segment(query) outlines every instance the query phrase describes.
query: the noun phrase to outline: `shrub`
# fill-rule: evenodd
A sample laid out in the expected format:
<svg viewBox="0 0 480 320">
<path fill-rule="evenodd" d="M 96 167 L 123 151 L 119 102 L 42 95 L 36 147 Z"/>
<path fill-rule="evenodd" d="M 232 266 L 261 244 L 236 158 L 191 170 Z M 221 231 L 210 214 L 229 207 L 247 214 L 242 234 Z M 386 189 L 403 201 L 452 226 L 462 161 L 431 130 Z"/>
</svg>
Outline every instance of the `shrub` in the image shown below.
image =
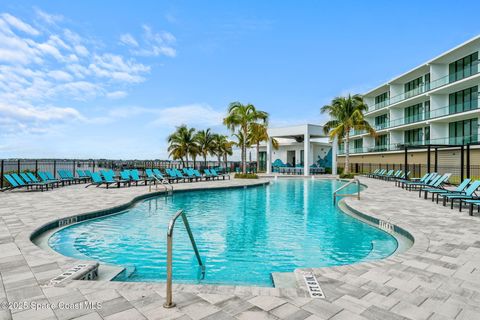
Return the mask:
<svg viewBox="0 0 480 320">
<path fill-rule="evenodd" d="M 353 179 L 355 176 L 356 175 L 352 173 L 344 174 L 343 173 L 338 176 L 342 179 Z"/>
<path fill-rule="evenodd" d="M 256 174 L 250 173 L 244 174 L 240 173 L 236 173 L 234 176 L 234 178 L 241 179 L 258 179 L 258 175 Z"/>
</svg>

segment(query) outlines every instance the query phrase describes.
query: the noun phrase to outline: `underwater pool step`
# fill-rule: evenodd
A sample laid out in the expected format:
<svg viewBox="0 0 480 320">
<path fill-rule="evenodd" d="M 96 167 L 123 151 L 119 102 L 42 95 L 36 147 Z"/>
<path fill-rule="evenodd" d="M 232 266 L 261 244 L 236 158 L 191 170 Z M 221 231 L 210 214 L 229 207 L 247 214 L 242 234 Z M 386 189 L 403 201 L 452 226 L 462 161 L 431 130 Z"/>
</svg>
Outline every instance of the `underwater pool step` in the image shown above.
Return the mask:
<svg viewBox="0 0 480 320">
<path fill-rule="evenodd" d="M 273 283 L 275 288 L 296 288 L 297 286 L 296 282 L 297 282 L 295 275 L 293 272 L 272 272 L 271 275 Z"/>
</svg>

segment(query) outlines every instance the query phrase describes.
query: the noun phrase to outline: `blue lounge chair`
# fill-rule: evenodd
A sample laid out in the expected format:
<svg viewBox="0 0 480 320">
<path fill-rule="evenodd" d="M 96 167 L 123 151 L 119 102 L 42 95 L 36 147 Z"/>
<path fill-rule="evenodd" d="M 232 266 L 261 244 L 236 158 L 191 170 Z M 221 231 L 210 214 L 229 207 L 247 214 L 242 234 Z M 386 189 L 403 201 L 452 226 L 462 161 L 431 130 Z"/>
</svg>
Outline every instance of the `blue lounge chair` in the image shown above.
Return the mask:
<svg viewBox="0 0 480 320">
<path fill-rule="evenodd" d="M 464 202 L 469 205 L 469 215 L 472 216 L 473 216 L 473 212 L 474 206 L 475 204 L 477 207 L 478 212 L 480 212 L 480 200 L 461 200 L 461 202 Z"/>
<path fill-rule="evenodd" d="M 146 186 L 149 180 L 150 182 L 150 180 L 146 178 L 144 179 L 141 178 L 137 169 L 133 169 L 129 171 L 131 180 L 136 183 L 137 186 L 139 182 L 144 182 L 144 183 Z"/>
<path fill-rule="evenodd" d="M 117 184 L 118 188 L 120 185 L 120 183 L 116 181 L 107 180 L 106 176 L 104 181 L 104 179 L 102 179 L 102 177 L 99 173 L 93 172 L 92 174 L 91 172 L 91 177 L 92 181 L 84 187 L 87 188 L 92 185 L 94 185 L 97 187 L 98 187 L 105 184 L 107 189 L 108 189 L 110 185 L 115 184 Z"/>
<path fill-rule="evenodd" d="M 426 189 L 436 189 L 443 188 L 443 185 L 448 182 L 448 178 L 449 179 L 451 175 L 450 173 L 446 173 L 438 178 L 432 182 L 426 185 L 423 185 L 419 186 L 419 197 L 421 197 L 422 192 Z M 427 193 L 425 193 L 425 199 L 427 199 Z"/>
<path fill-rule="evenodd" d="M 428 184 L 430 182 L 436 177 L 437 177 L 437 173 L 431 173 L 424 176 L 424 177 L 419 180 L 405 181 L 402 182 L 402 188 L 408 189 L 411 186 L 415 186 Z"/>
<path fill-rule="evenodd" d="M 460 204 L 460 206 L 459 210 L 461 211 L 462 207 L 461 209 L 462 200 L 477 200 L 477 195 L 476 197 L 475 192 L 480 186 L 480 180 L 476 180 L 466 189 L 464 194 L 453 193 L 441 194 L 441 195 L 443 199 L 443 205 L 446 206 L 446 201 L 451 201 L 451 209 L 453 209 L 455 200 L 459 200 Z"/>
<path fill-rule="evenodd" d="M 191 182 L 192 180 L 193 182 L 193 178 L 187 177 L 182 174 L 178 169 L 174 168 L 170 170 L 172 171 L 171 172 L 176 175 L 179 179 L 183 179 L 184 183 L 187 180 Z"/>
<path fill-rule="evenodd" d="M 434 187 L 438 181 L 440 181 L 443 176 L 439 175 L 437 175 L 435 176 L 427 182 L 419 183 L 421 182 L 416 182 L 406 185 L 408 186 L 408 190 L 411 191 L 412 189 L 412 188 L 421 190 L 423 188 Z"/>
<path fill-rule="evenodd" d="M 64 170 L 57 170 L 57 172 L 60 178 L 60 181 L 65 182 L 69 184 L 70 184 L 75 181 L 74 180 L 66 174 Z"/>
<path fill-rule="evenodd" d="M 92 176 L 92 172 L 90 170 L 86 169 L 87 170 L 84 170 L 85 175 L 87 175 L 90 179 Z"/>
<path fill-rule="evenodd" d="M 46 186 L 47 191 L 49 186 L 50 187 L 53 189 L 53 188 L 55 184 L 54 182 L 49 183 L 41 182 L 30 172 L 23 172 L 21 173 L 20 174 L 21 178 L 29 185 L 38 185 L 45 184 Z M 33 175 L 33 179 L 29 176 L 32 175 Z"/>
<path fill-rule="evenodd" d="M 187 168 L 183 168 L 182 170 L 184 174 L 186 174 L 191 181 L 196 180 L 194 181 L 198 181 L 199 178 L 195 175 L 191 169 Z"/>
<path fill-rule="evenodd" d="M 165 172 L 167 176 L 168 181 L 170 182 L 174 181 L 178 182 L 180 178 L 177 176 L 176 172 L 175 172 L 171 169 L 166 167 Z"/>
<path fill-rule="evenodd" d="M 172 181 L 176 181 L 177 179 L 177 177 L 165 177 L 161 172 L 159 169 L 156 168 L 152 170 L 156 177 L 161 180 L 165 180 L 169 182 L 170 183 Z"/>
<path fill-rule="evenodd" d="M 468 186 L 471 180 L 467 178 L 467 179 L 462 180 L 464 181 L 453 190 L 449 190 L 442 188 L 427 188 L 422 191 L 425 192 L 425 199 L 428 197 L 427 194 L 430 193 L 432 194 L 432 203 L 434 200 L 436 195 L 437 202 L 438 204 L 439 195 L 442 194 L 450 193 L 454 194 L 455 193 L 459 194 L 463 194 Z"/>
<path fill-rule="evenodd" d="M 13 173 L 11 174 L 5 174 L 4 176 L 11 186 L 11 187 L 4 190 L 2 191 L 8 190 L 22 188 L 31 189 L 32 187 L 36 187 L 38 191 L 39 187 L 43 192 L 45 188 L 47 191 L 48 189 L 48 184 L 42 183 L 33 183 L 29 184 L 24 181 L 20 177 L 17 173 Z"/>
<path fill-rule="evenodd" d="M 210 169 L 210 173 L 215 177 L 222 177 L 224 181 L 227 176 L 229 180 L 230 179 L 230 175 L 224 174 L 218 174 L 216 170 L 214 169 Z"/>
</svg>

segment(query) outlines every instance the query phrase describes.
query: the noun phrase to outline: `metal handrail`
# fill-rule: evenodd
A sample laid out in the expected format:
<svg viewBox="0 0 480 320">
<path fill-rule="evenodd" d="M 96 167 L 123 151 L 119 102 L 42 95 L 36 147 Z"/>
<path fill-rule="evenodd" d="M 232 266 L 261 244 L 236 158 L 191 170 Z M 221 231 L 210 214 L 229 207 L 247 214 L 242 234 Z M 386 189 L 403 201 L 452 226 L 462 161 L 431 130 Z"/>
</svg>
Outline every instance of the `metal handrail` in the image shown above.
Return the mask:
<svg viewBox="0 0 480 320">
<path fill-rule="evenodd" d="M 169 191 L 173 193 L 173 186 L 169 183 L 167 181 L 158 179 L 157 177 L 153 176 L 153 179 L 156 181 L 166 189 L 164 190 L 168 193 Z M 149 192 L 151 192 L 151 184 L 149 184 Z M 157 189 L 157 185 L 155 182 L 155 189 Z M 168 186 L 172 189 L 169 190 L 167 186 Z"/>
<path fill-rule="evenodd" d="M 204 273 L 205 267 L 202 261 L 198 250 L 191 230 L 187 219 L 186 215 L 183 210 L 179 210 L 171 220 L 170 220 L 167 233 L 167 274 L 166 297 L 166 301 L 163 306 L 166 308 L 170 308 L 175 307 L 176 304 L 173 302 L 172 285 L 172 259 L 173 235 L 173 231 L 175 224 L 176 220 L 181 216 L 189 237 L 197 259 L 199 265 Z"/>
<path fill-rule="evenodd" d="M 355 183 L 357 186 L 357 192 L 356 190 L 357 195 L 357 199 L 360 200 L 360 183 L 358 179 L 355 179 L 350 181 L 344 185 L 340 187 L 333 192 L 333 201 L 334 205 L 336 202 L 336 198 L 339 196 L 355 196 L 355 194 L 338 194 L 338 192 L 344 189 L 348 186 Z"/>
</svg>

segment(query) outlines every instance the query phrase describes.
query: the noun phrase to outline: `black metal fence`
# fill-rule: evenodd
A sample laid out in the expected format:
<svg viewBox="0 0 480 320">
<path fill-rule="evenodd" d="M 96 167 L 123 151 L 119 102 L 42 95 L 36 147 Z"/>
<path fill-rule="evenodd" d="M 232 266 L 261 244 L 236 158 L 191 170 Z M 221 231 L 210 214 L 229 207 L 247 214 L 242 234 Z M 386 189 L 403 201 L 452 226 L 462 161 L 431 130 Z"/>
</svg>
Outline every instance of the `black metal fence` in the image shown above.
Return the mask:
<svg viewBox="0 0 480 320">
<path fill-rule="evenodd" d="M 350 163 L 350 173 L 359 173 L 359 174 L 372 172 L 377 169 L 398 170 L 405 170 L 405 164 L 390 164 L 386 163 L 382 164 L 368 163 Z M 448 180 L 452 183 L 459 183 L 461 178 L 461 165 L 438 165 L 436 169 L 432 164 L 430 171 L 435 171 L 440 174 L 451 173 L 452 177 Z M 410 177 L 420 177 L 427 173 L 427 164 L 408 164 L 408 171 L 411 171 Z M 476 179 L 480 179 L 480 165 L 471 165 L 468 167 L 464 165 L 464 174 L 466 178 Z M 339 163 L 338 166 L 340 170 L 344 170 L 344 163 Z"/>
<path fill-rule="evenodd" d="M 74 175 L 77 169 L 84 170 L 89 170 L 93 172 L 104 169 L 111 169 L 117 172 L 126 169 L 137 169 L 143 172 L 148 168 L 156 168 L 160 169 L 171 168 L 181 168 L 186 167 L 198 169 L 211 168 L 218 168 L 223 172 L 235 172 L 240 166 L 240 162 L 236 161 L 228 161 L 225 166 L 225 162 L 209 161 L 205 164 L 204 161 L 191 161 L 183 163 L 180 161 L 158 160 L 102 160 L 98 159 L 92 160 L 60 159 L 5 159 L 0 161 L 0 188 L 5 187 L 4 175 L 9 173 L 32 172 L 36 173 L 40 171 L 45 171 L 52 172 L 56 178 L 58 170 L 71 170 Z M 256 162 L 251 162 L 246 164 L 251 171 L 256 167 Z"/>
</svg>

